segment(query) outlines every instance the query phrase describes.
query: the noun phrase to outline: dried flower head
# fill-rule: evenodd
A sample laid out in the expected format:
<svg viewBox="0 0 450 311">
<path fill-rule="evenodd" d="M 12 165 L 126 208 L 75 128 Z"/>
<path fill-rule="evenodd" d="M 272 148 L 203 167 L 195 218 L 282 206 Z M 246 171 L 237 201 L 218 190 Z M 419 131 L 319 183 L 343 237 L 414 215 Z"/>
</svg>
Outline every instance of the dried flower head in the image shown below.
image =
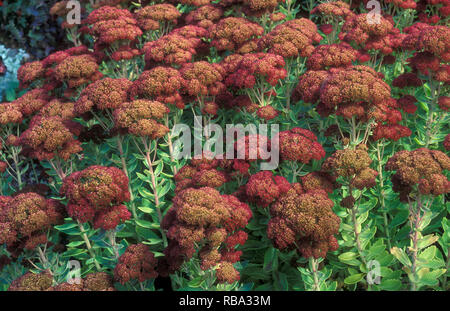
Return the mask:
<svg viewBox="0 0 450 311">
<path fill-rule="evenodd" d="M 129 245 L 125 252 L 119 257 L 118 262 L 114 270 L 114 279 L 122 284 L 126 283 L 133 279 L 143 282 L 147 280 L 156 278 L 158 274 L 155 270 L 157 264 L 157 260 L 147 245 L 141 243 Z"/>
</svg>

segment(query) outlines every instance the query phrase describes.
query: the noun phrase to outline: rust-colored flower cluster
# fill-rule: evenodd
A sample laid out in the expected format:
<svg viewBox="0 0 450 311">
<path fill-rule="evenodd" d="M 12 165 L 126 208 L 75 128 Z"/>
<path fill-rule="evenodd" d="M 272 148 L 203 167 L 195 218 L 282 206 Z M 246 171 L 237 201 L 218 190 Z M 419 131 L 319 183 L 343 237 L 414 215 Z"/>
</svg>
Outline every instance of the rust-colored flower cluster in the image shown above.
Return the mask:
<svg viewBox="0 0 450 311">
<path fill-rule="evenodd" d="M 315 257 L 313 258 L 326 257 L 327 251 L 334 251 L 338 249 L 339 245 L 334 235 L 338 233 L 340 223 L 340 219 L 332 210 L 334 203 L 328 197 L 327 192 L 321 189 L 316 189 L 305 191 L 300 184 L 292 184 L 290 188 L 275 201 L 270 207 L 270 212 L 271 218 L 268 225 L 267 234 L 275 246 L 281 250 L 288 249 L 296 249 L 304 258 Z"/>
<path fill-rule="evenodd" d="M 177 19 L 182 15 L 172 4 L 164 3 L 161 4 L 156 4 L 148 6 L 143 7 L 135 12 L 135 16 L 139 27 L 145 31 L 154 30 L 158 30 L 162 24 L 168 23 L 173 25 L 177 25 Z"/>
<path fill-rule="evenodd" d="M 184 92 L 191 96 L 214 96 L 220 94 L 225 90 L 225 86 L 223 82 L 225 71 L 221 65 L 216 63 L 211 63 L 204 61 L 197 61 L 199 62 L 187 63 L 181 67 L 180 72 L 185 82 L 184 85 Z"/>
<path fill-rule="evenodd" d="M 158 123 L 158 120 L 160 120 L 169 112 L 169 108 L 162 103 L 143 99 L 139 99 L 131 102 L 124 103 L 114 111 L 113 117 L 114 117 L 115 126 L 120 129 L 126 129 L 131 134 L 138 136 L 147 136 L 153 139 L 161 138 L 166 135 L 169 130 L 165 125 Z"/>
<path fill-rule="evenodd" d="M 311 12 L 312 15 L 316 14 L 324 17 L 325 18 L 331 18 L 335 20 L 346 20 L 354 16 L 356 14 L 350 9 L 350 5 L 348 3 L 341 1 L 331 1 L 318 4 Z"/>
<path fill-rule="evenodd" d="M 220 6 L 212 4 L 207 4 L 196 9 L 187 14 L 185 20 L 186 24 L 190 24 L 198 26 L 207 29 L 216 23 L 224 14 L 223 10 Z"/>
<path fill-rule="evenodd" d="M 134 279 L 143 282 L 147 280 L 156 278 L 158 274 L 155 269 L 157 268 L 157 260 L 147 245 L 141 243 L 129 245 L 125 252 L 119 257 L 118 262 L 114 270 L 114 279 L 122 284 L 126 283 Z"/>
<path fill-rule="evenodd" d="M 223 62 L 224 67 L 227 71 L 227 75 L 225 79 L 225 84 L 230 87 L 241 89 L 245 88 L 249 89 L 255 86 L 256 82 L 260 80 L 267 83 L 272 86 L 275 86 L 280 80 L 285 78 L 287 74 L 283 57 L 269 53 L 256 53 L 252 54 L 246 54 L 241 56 L 231 55 L 225 58 Z"/>
<path fill-rule="evenodd" d="M 287 192 L 291 187 L 289 183 L 284 176 L 274 176 L 271 171 L 261 171 L 251 176 L 248 181 L 246 185 L 246 195 L 249 202 L 255 203 L 259 207 L 267 207 L 277 199 L 281 195 Z"/>
<path fill-rule="evenodd" d="M 412 192 L 417 191 L 421 194 L 438 196 L 450 192 L 450 182 L 444 174 L 444 170 L 450 170 L 450 158 L 443 152 L 436 150 L 432 150 L 425 148 L 421 148 L 411 151 L 403 150 L 396 152 L 388 161 L 385 166 L 385 170 L 396 172 L 391 178 L 394 191 L 398 192 L 401 200 L 406 202 Z"/>
<path fill-rule="evenodd" d="M 249 53 L 255 51 L 257 47 L 257 39 L 262 35 L 264 31 L 263 27 L 244 18 L 238 17 L 228 17 L 221 20 L 209 28 L 211 41 L 211 45 L 215 47 L 219 51 L 225 50 L 232 51 L 239 53 Z"/>
<path fill-rule="evenodd" d="M 69 88 L 75 89 L 83 85 L 100 79 L 102 75 L 98 68 L 97 60 L 93 56 L 86 54 L 81 55 L 70 56 L 57 65 L 54 70 L 54 75 L 57 81 L 67 83 Z"/>
<path fill-rule="evenodd" d="M 68 160 L 72 155 L 82 151 L 81 144 L 78 140 L 74 138 L 74 135 L 79 135 L 82 127 L 79 123 L 71 120 L 64 119 L 60 116 L 45 116 L 37 115 L 30 121 L 28 129 L 22 133 L 16 143 L 24 148 L 24 153 L 33 158 L 40 160 L 49 160 L 57 156 L 64 160 Z"/>
<path fill-rule="evenodd" d="M 236 246 L 244 244 L 247 238 L 247 234 L 242 229 L 246 226 L 252 215 L 250 208 L 235 197 L 230 195 L 221 195 L 216 189 L 208 187 L 196 188 L 187 188 L 177 193 L 173 200 L 173 205 L 164 218 L 163 227 L 167 232 L 167 236 L 170 240 L 169 247 L 164 251 L 167 268 L 171 271 L 177 270 L 184 261 L 190 259 L 197 253 L 200 260 L 202 269 L 206 270 L 218 267 L 218 282 L 232 282 L 237 279 L 239 274 L 231 264 L 240 260 L 241 251 L 235 250 Z M 230 273 L 235 277 L 228 277 Z"/>
<path fill-rule="evenodd" d="M 341 150 L 337 150 L 333 155 L 326 159 L 322 166 L 322 170 L 326 172 L 330 172 L 331 175 L 335 177 L 343 177 L 349 185 L 351 187 L 359 189 L 374 187 L 376 183 L 376 176 L 379 174 L 374 170 L 370 168 L 372 161 L 367 151 L 367 146 L 361 144 L 354 149 L 348 148 Z"/>
<path fill-rule="evenodd" d="M 95 228 L 102 228 L 106 230 L 114 229 L 118 224 L 130 218 L 131 214 L 122 203 L 130 200 L 130 194 L 128 190 L 128 178 L 122 170 L 114 167 L 95 166 L 91 166 L 83 170 L 73 173 L 64 179 L 60 192 L 63 195 L 68 199 L 67 210 L 69 215 L 75 219 L 83 223 L 88 222 L 93 222 Z"/>
<path fill-rule="evenodd" d="M 64 217 L 64 206 L 55 200 L 46 198 L 36 193 L 30 192 L 28 193 L 21 193 L 14 197 L 0 196 L 0 244 L 5 244 L 11 246 L 18 242 L 25 248 L 31 250 L 40 244 L 45 244 L 47 241 L 47 231 L 54 225 L 62 224 Z"/>
<path fill-rule="evenodd" d="M 313 43 L 321 41 L 322 37 L 318 34 L 316 25 L 310 20 L 305 18 L 291 20 L 277 26 L 269 33 L 260 39 L 258 45 L 261 50 L 265 50 L 269 53 L 280 55 L 286 58 L 289 57 L 295 57 L 299 55 L 303 57 L 308 57 L 314 49 Z"/>
<path fill-rule="evenodd" d="M 108 77 L 90 84 L 82 91 L 75 105 L 75 112 L 79 115 L 83 114 L 94 108 L 100 110 L 111 109 L 115 109 L 121 106 L 121 104 L 127 101 L 128 97 L 128 91 L 133 83 L 126 79 L 113 79 Z"/>
<path fill-rule="evenodd" d="M 341 44 L 321 45 L 317 46 L 309 57 L 306 64 L 309 70 L 327 70 L 331 68 L 344 67 L 352 66 L 352 62 L 356 61 L 358 55 L 358 51 L 352 48 L 349 44 L 345 43 L 339 43 Z"/>
<path fill-rule="evenodd" d="M 325 156 L 325 152 L 321 144 L 317 142 L 317 138 L 315 134 L 308 130 L 297 127 L 290 130 L 279 132 L 279 142 L 280 158 L 283 160 L 294 161 L 298 161 L 307 165 L 312 159 L 319 160 Z"/>
<path fill-rule="evenodd" d="M 130 89 L 130 94 L 131 98 L 136 98 L 136 97 L 156 100 L 167 105 L 172 104 L 180 109 L 184 109 L 184 103 L 182 98 L 180 92 L 185 82 L 178 70 L 168 67 L 158 66 L 148 71 L 144 71 L 137 80 L 134 81 Z"/>
</svg>

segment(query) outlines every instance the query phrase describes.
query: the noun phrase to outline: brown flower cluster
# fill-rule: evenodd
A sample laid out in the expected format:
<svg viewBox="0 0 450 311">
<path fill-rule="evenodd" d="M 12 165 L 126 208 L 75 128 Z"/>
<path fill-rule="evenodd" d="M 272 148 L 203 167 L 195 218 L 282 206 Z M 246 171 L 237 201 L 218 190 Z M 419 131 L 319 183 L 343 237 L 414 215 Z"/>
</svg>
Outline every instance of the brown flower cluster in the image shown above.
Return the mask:
<svg viewBox="0 0 450 311">
<path fill-rule="evenodd" d="M 83 223 L 90 221 L 94 223 L 94 228 L 102 228 L 106 230 L 114 229 L 119 223 L 129 219 L 131 215 L 122 203 L 130 200 L 130 194 L 128 190 L 128 178 L 122 170 L 114 167 L 91 166 L 83 170 L 73 173 L 64 179 L 59 193 L 68 199 L 67 210 L 69 215 L 75 219 Z"/>
<path fill-rule="evenodd" d="M 77 283 L 69 284 L 71 283 L 62 283 L 57 285 L 53 285 L 54 283 L 53 277 L 49 271 L 45 271 L 38 274 L 30 272 L 25 273 L 24 275 L 13 281 L 7 291 L 115 291 L 112 278 L 106 272 L 97 272 L 88 274 Z"/>
<path fill-rule="evenodd" d="M 160 120 L 169 112 L 169 108 L 162 103 L 143 99 L 139 99 L 131 102 L 123 103 L 120 107 L 115 110 L 113 114 L 115 126 L 120 129 L 126 129 L 131 134 L 138 136 L 147 136 L 153 139 L 161 138 L 166 135 L 169 130 L 165 125 L 158 123 L 158 120 Z"/>
<path fill-rule="evenodd" d="M 220 64 L 214 63 L 210 63 L 206 61 L 197 61 L 199 62 L 187 63 L 182 66 L 180 70 L 181 75 L 185 82 L 184 88 L 184 92 L 191 96 L 214 96 L 220 94 L 225 90 L 225 86 L 222 82 L 224 78 L 225 72 L 224 68 Z"/>
<path fill-rule="evenodd" d="M 189 25 L 182 28 L 178 28 L 177 31 L 173 31 L 167 35 L 163 36 L 157 40 L 148 42 L 144 46 L 142 50 L 145 54 L 146 67 L 152 68 L 154 64 L 163 63 L 168 65 L 171 64 L 181 65 L 185 63 L 190 62 L 197 53 L 197 49 L 202 46 L 202 42 L 201 38 L 207 37 L 208 31 L 200 27 Z"/>
<path fill-rule="evenodd" d="M 11 123 L 21 123 L 23 119 L 23 115 L 20 110 L 20 108 L 17 104 L 10 103 L 4 102 L 6 103 L 0 103 L 0 125 L 3 125 Z"/>
<path fill-rule="evenodd" d="M 248 223 L 253 214 L 247 204 L 239 201 L 236 197 L 228 195 L 222 195 L 215 189 L 208 187 L 203 187 L 198 189 L 190 188 L 181 191 L 173 198 L 173 205 L 164 218 L 163 227 L 167 232 L 167 236 L 170 240 L 169 246 L 165 251 L 166 270 L 171 271 L 177 270 L 184 261 L 190 259 L 197 253 L 200 260 L 202 269 L 207 270 L 218 266 L 218 280 L 222 281 L 233 282 L 236 278 L 221 277 L 228 274 L 232 271 L 224 272 L 219 267 L 223 265 L 228 269 L 232 270 L 234 277 L 240 274 L 231 265 L 240 260 L 241 252 L 235 249 L 238 245 L 244 244 L 248 235 L 242 230 Z"/>
<path fill-rule="evenodd" d="M 121 106 L 128 98 L 128 91 L 133 83 L 126 79 L 113 79 L 108 77 L 90 84 L 82 91 L 75 105 L 75 112 L 79 115 L 83 114 L 94 108 L 100 110 L 111 109 L 115 109 Z"/>
<path fill-rule="evenodd" d="M 389 124 L 385 125 L 379 124 L 373 130 L 373 137 L 372 135 L 373 140 L 386 139 L 396 141 L 403 137 L 407 137 L 411 135 L 412 131 L 407 127 L 397 124 Z"/>
<path fill-rule="evenodd" d="M 246 191 L 246 196 L 248 201 L 254 203 L 259 207 L 267 207 L 277 199 L 281 195 L 285 193 L 289 190 L 291 186 L 284 176 L 274 176 L 271 171 L 260 171 L 250 177 L 245 187 Z"/>
<path fill-rule="evenodd" d="M 158 30 L 161 24 L 169 23 L 176 26 L 177 20 L 181 15 L 181 14 L 176 7 L 170 4 L 166 3 L 156 4 L 148 6 L 143 7 L 135 12 L 135 16 L 138 24 L 141 29 L 145 31 L 154 30 Z"/>
<path fill-rule="evenodd" d="M 84 55 L 70 56 L 62 61 L 55 67 L 54 71 L 54 75 L 57 81 L 67 83 L 68 87 L 72 89 L 75 89 L 83 85 L 100 79 L 102 75 L 98 68 L 97 60 L 93 56 L 86 54 L 82 54 Z"/>
<path fill-rule="evenodd" d="M 57 156 L 64 160 L 68 160 L 72 154 L 76 154 L 82 150 L 80 142 L 74 138 L 74 135 L 79 135 L 82 127 L 79 123 L 69 120 L 65 120 L 59 116 L 54 116 L 46 117 L 39 115 L 37 115 L 31 119 L 28 129 L 23 132 L 16 143 L 24 147 L 24 153 L 33 158 L 37 158 L 39 160 L 49 160 Z"/>
<path fill-rule="evenodd" d="M 317 138 L 315 134 L 308 130 L 297 127 L 290 130 L 279 132 L 279 142 L 280 156 L 281 160 L 296 161 L 306 164 L 308 164 L 312 159 L 319 160 L 325 157 L 325 152 L 321 144 L 317 142 Z"/>
<path fill-rule="evenodd" d="M 292 184 L 290 189 L 279 197 L 270 207 L 271 218 L 268 225 L 267 234 L 275 246 L 281 250 L 288 249 L 296 249 L 304 258 L 315 257 L 313 258 L 326 257 L 327 251 L 333 251 L 337 250 L 339 246 L 334 235 L 338 233 L 340 223 L 340 219 L 332 210 L 334 203 L 328 197 L 326 191 L 320 189 L 316 189 L 309 191 L 304 191 L 300 184 Z"/>
<path fill-rule="evenodd" d="M 131 98 L 136 98 L 136 97 L 156 100 L 167 105 L 172 104 L 180 109 L 184 109 L 184 103 L 180 93 L 180 91 L 185 83 L 179 71 L 173 68 L 168 67 L 158 66 L 148 71 L 144 71 L 137 80 L 134 81 L 130 89 L 130 94 Z"/>
<path fill-rule="evenodd" d="M 16 109 L 20 111 L 23 117 L 29 117 L 38 112 L 43 107 L 48 103 L 49 97 L 46 90 L 41 88 L 37 88 L 39 89 L 34 89 L 27 92 L 17 99 L 12 102 L 12 105 L 18 106 Z"/>
<path fill-rule="evenodd" d="M 358 55 L 358 51 L 352 48 L 349 44 L 345 43 L 339 43 L 341 44 L 321 45 L 317 46 L 312 53 L 308 58 L 306 63 L 309 70 L 313 70 L 317 71 L 322 70 L 327 70 L 331 68 L 344 67 L 352 66 L 352 62 L 356 61 Z"/>
<path fill-rule="evenodd" d="M 157 266 L 157 260 L 147 245 L 141 243 L 129 245 L 125 252 L 119 257 L 118 262 L 114 270 L 114 279 L 122 284 L 124 284 L 134 279 L 140 282 L 156 278 L 158 274 L 155 270 Z"/>
<path fill-rule="evenodd" d="M 355 15 L 351 9 L 349 4 L 345 2 L 341 1 L 331 1 L 327 2 L 321 3 L 314 8 L 311 12 L 312 15 L 316 14 L 325 17 L 325 18 L 330 17 L 336 20 L 346 20 L 351 17 Z"/>
<path fill-rule="evenodd" d="M 185 20 L 186 24 L 190 24 L 198 26 L 207 29 L 219 20 L 224 14 L 223 10 L 220 6 L 212 4 L 207 4 L 196 9 L 187 14 Z"/>
<path fill-rule="evenodd" d="M 107 6 L 103 6 L 91 12 L 84 22 L 89 28 L 89 33 L 96 38 L 96 42 L 101 45 L 105 45 L 107 46 L 115 42 L 124 40 L 133 41 L 138 37 L 142 35 L 141 29 L 137 26 L 137 22 L 129 11 L 125 9 L 119 9 L 115 7 Z"/>
<path fill-rule="evenodd" d="M 326 159 L 322 166 L 322 170 L 326 172 L 330 172 L 331 175 L 335 177 L 343 177 L 350 186 L 361 190 L 365 188 L 369 188 L 375 186 L 378 173 L 374 170 L 370 168 L 372 161 L 367 151 L 367 146 L 361 144 L 354 149 L 349 148 L 341 150 L 337 150 L 333 155 Z"/>
<path fill-rule="evenodd" d="M 54 225 L 62 224 L 64 217 L 64 206 L 55 200 L 46 198 L 36 193 L 31 192 L 27 193 L 22 193 L 14 197 L 0 196 L 0 245 L 5 243 L 9 246 L 19 242 L 27 249 L 32 250 L 39 244 L 45 244 L 47 241 L 47 235 L 46 231 Z"/>
<path fill-rule="evenodd" d="M 262 35 L 264 31 L 263 27 L 244 18 L 238 17 L 229 17 L 222 19 L 216 24 L 210 27 L 211 46 L 215 47 L 219 51 L 225 50 L 234 51 L 238 53 L 247 53 L 255 51 L 257 47 L 257 39 Z"/>
<path fill-rule="evenodd" d="M 255 54 L 235 55 L 231 55 L 225 58 L 222 63 L 227 72 L 227 75 L 225 79 L 225 84 L 229 87 L 240 89 L 249 88 L 253 88 L 259 79 L 266 82 L 272 86 L 275 86 L 280 80 L 285 78 L 287 74 L 283 57 L 282 56 L 269 53 L 253 53 Z"/>
<path fill-rule="evenodd" d="M 432 195 L 439 195 L 448 193 L 450 190 L 450 182 L 444 174 L 444 170 L 450 170 L 450 158 L 443 152 L 436 150 L 430 150 L 426 148 L 421 148 L 411 151 L 403 150 L 396 152 L 388 161 L 385 166 L 386 171 L 397 171 L 392 175 L 391 180 L 393 184 L 393 190 L 398 192 L 402 201 L 407 201 L 411 193 L 418 190 L 419 194 Z"/>
<path fill-rule="evenodd" d="M 75 103 L 71 102 L 64 101 L 59 99 L 53 99 L 44 106 L 39 110 L 39 114 L 45 118 L 52 117 L 58 117 L 64 120 L 72 120 L 75 116 Z"/>
<path fill-rule="evenodd" d="M 295 57 L 299 55 L 303 57 L 308 57 L 314 49 L 313 43 L 321 41 L 322 37 L 318 34 L 316 25 L 311 20 L 304 18 L 291 20 L 277 26 L 269 33 L 259 40 L 258 45 L 261 50 L 265 50 L 269 53 L 280 55 L 284 57 Z"/>
</svg>

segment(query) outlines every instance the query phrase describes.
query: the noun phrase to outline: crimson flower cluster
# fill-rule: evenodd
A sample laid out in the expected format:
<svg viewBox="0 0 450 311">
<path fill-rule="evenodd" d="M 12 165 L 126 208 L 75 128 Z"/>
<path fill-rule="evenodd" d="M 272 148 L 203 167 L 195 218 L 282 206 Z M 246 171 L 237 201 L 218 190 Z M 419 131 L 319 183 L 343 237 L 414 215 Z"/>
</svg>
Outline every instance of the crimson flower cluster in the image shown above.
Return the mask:
<svg viewBox="0 0 450 311">
<path fill-rule="evenodd" d="M 122 170 L 114 167 L 95 166 L 91 166 L 83 170 L 73 173 L 64 179 L 59 193 L 68 199 L 67 210 L 69 215 L 82 223 L 88 222 L 92 222 L 95 228 L 101 228 L 105 230 L 109 230 L 113 229 L 120 223 L 130 219 L 131 214 L 122 203 L 130 200 L 130 194 L 128 188 L 128 178 Z"/>
<path fill-rule="evenodd" d="M 147 245 L 141 243 L 129 245 L 125 252 L 119 257 L 118 262 L 114 270 L 114 279 L 122 284 L 126 283 L 133 279 L 137 280 L 140 282 L 156 278 L 158 274 L 155 269 L 157 268 L 157 260 Z"/>
<path fill-rule="evenodd" d="M 283 160 L 294 161 L 298 161 L 307 165 L 312 159 L 319 160 L 325 157 L 325 152 L 321 144 L 317 142 L 317 138 L 315 134 L 308 130 L 296 127 L 290 130 L 279 132 L 279 142 L 280 158 Z"/>
</svg>

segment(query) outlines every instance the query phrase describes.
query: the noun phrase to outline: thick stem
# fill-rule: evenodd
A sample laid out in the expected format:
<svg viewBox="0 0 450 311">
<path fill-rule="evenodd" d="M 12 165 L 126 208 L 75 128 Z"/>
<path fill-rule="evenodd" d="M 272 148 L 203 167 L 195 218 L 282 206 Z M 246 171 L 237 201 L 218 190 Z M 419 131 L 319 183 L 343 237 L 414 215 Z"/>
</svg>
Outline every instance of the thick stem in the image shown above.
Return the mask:
<svg viewBox="0 0 450 311">
<path fill-rule="evenodd" d="M 77 223 L 81 233 L 82 233 L 82 237 L 85 243 L 89 253 L 91 257 L 92 258 L 94 259 L 94 263 L 98 271 L 101 271 L 101 268 L 99 264 L 95 258 L 95 254 L 92 248 L 92 246 L 86 233 L 84 229 L 84 227 L 82 223 L 77 220 Z"/>
<path fill-rule="evenodd" d="M 311 269 L 311 271 L 313 274 L 314 283 L 313 288 L 314 291 L 320 291 L 319 283 L 318 279 L 317 270 L 318 266 L 317 261 L 314 257 L 310 257 L 309 260 L 310 265 Z"/>
<path fill-rule="evenodd" d="M 122 169 L 130 181 L 130 178 L 127 167 L 126 160 L 123 149 L 122 140 L 122 136 L 118 134 L 117 139 L 117 144 L 120 156 L 122 167 Z M 130 193 L 130 203 L 132 211 L 133 217 L 134 219 L 138 219 L 137 216 L 136 208 L 134 202 L 134 197 L 133 192 L 131 188 L 131 182 L 129 181 L 128 185 L 128 189 Z"/>
<path fill-rule="evenodd" d="M 384 194 L 384 182 L 383 175 L 382 160 L 384 151 L 384 147 L 382 151 L 381 149 L 382 145 L 380 141 L 378 141 L 377 144 L 377 160 L 378 164 L 377 168 L 379 181 L 379 192 L 378 190 L 379 196 L 379 200 L 383 211 L 384 225 L 385 231 L 388 247 L 388 249 L 391 249 L 391 243 L 390 232 L 388 226 L 388 218 L 386 210 Z"/>
<path fill-rule="evenodd" d="M 419 237 L 420 232 L 419 228 L 421 220 L 420 213 L 420 198 L 418 198 L 416 204 L 416 209 L 414 209 L 414 204 L 410 204 L 411 226 L 411 231 L 410 235 L 412 244 L 412 256 L 411 260 L 412 264 L 411 271 L 412 276 L 411 287 L 411 291 L 415 291 L 418 289 L 416 281 L 417 267 L 417 262 L 418 248 L 417 248 Z"/>
</svg>

